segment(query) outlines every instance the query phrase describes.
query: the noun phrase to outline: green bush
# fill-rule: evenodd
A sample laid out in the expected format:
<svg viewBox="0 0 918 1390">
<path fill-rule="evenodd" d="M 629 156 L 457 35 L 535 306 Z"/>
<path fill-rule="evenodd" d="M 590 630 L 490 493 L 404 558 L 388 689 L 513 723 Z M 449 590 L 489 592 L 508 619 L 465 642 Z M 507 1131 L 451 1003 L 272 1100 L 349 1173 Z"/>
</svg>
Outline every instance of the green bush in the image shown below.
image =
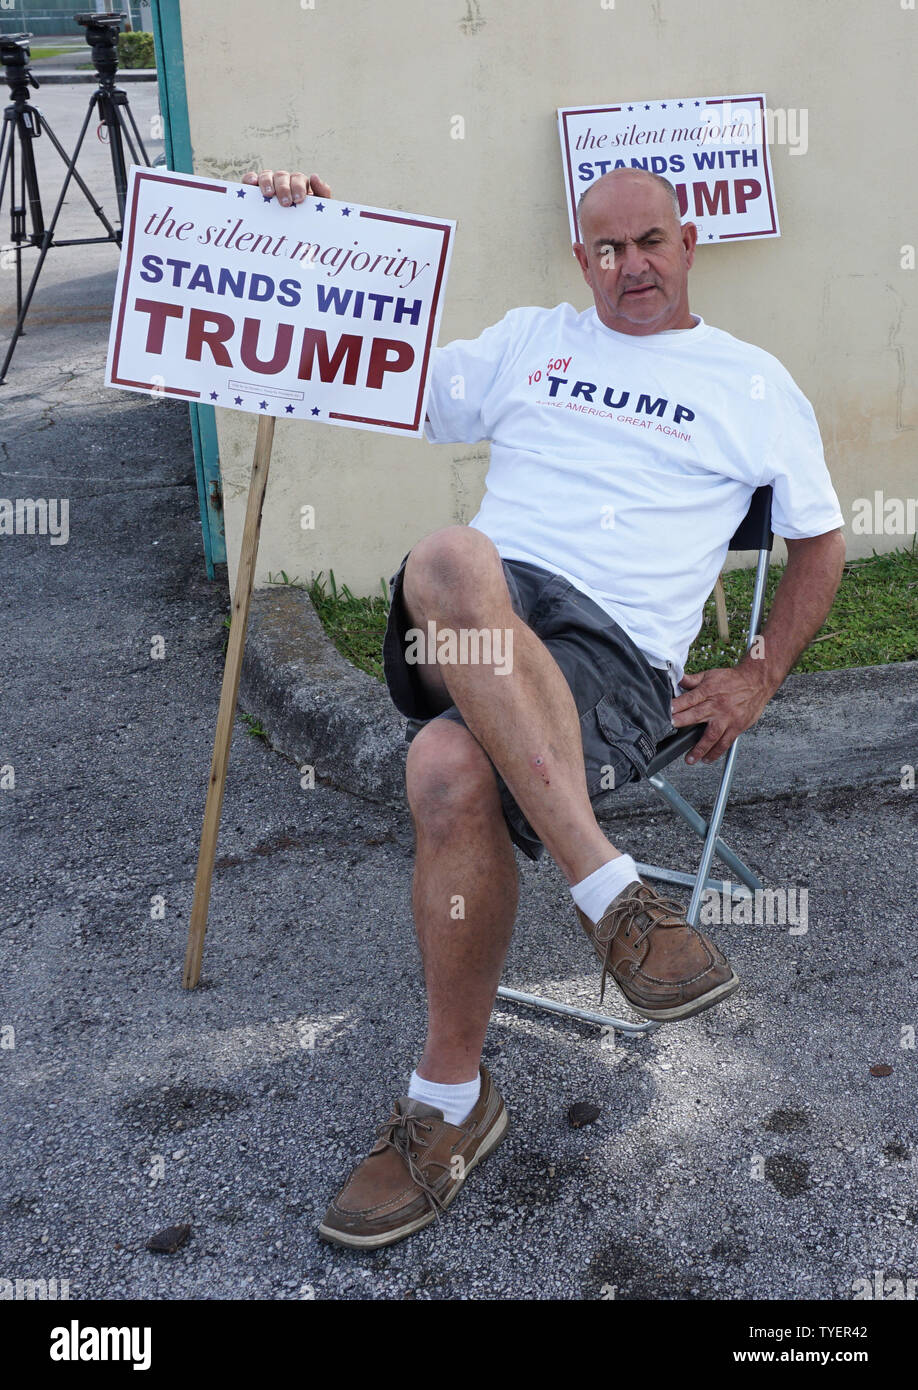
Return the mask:
<svg viewBox="0 0 918 1390">
<path fill-rule="evenodd" d="M 120 67 L 127 69 L 137 68 L 148 69 L 156 67 L 154 40 L 152 33 L 140 31 L 121 33 L 118 38 L 118 58 Z"/>
</svg>

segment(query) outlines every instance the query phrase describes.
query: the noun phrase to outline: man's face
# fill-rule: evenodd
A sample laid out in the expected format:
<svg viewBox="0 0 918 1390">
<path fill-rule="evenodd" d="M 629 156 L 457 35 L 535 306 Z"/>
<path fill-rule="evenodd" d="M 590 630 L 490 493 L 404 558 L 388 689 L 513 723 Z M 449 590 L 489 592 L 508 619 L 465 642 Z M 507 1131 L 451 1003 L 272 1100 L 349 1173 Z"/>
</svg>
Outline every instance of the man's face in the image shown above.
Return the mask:
<svg viewBox="0 0 918 1390">
<path fill-rule="evenodd" d="M 680 226 L 672 202 L 664 188 L 650 179 L 624 170 L 621 175 L 609 176 L 585 200 L 580 219 L 582 241 L 573 248 L 593 295 L 599 319 L 607 326 L 624 334 L 645 335 L 673 328 L 692 328 L 693 321 L 688 304 L 687 277 L 694 258 L 697 229 L 692 223 Z"/>
</svg>

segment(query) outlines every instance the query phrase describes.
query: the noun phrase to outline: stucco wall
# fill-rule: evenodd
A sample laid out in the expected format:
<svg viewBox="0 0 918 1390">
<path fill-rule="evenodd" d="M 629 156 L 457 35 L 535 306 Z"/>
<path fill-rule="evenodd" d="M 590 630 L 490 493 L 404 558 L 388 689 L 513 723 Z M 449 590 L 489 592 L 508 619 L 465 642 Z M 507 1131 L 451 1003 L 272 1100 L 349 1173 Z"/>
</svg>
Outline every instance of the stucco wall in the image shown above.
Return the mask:
<svg viewBox="0 0 918 1390">
<path fill-rule="evenodd" d="M 843 511 L 876 488 L 899 498 L 918 495 L 915 270 L 902 268 L 902 246 L 918 240 L 918 127 L 913 116 L 918 74 L 918 13 L 897 0 L 626 0 L 454 0 L 314 0 L 314 9 L 293 0 L 182 0 L 182 22 L 195 172 L 237 179 L 250 167 L 304 168 L 326 177 L 337 197 L 458 219 L 458 230 L 440 339 L 474 335 L 517 304 L 590 303 L 568 240 L 555 112 L 558 105 L 765 91 L 770 108 L 806 113 L 806 153 L 771 145 L 782 238 L 701 248 L 691 275 L 692 305 L 706 320 L 774 352 L 814 403 Z M 356 591 L 374 591 L 417 537 L 435 527 L 473 516 L 482 489 L 488 446 L 438 446 L 326 426 L 278 422 L 256 582 L 281 569 L 302 578 L 330 567 Z M 256 422 L 230 411 L 218 413 L 230 572 L 234 577 Z M 850 555 L 902 545 L 902 535 L 848 535 Z M 316 530 L 298 529 L 302 504 L 315 507 Z M 465 117 L 465 139 L 450 138 L 454 115 Z"/>
</svg>

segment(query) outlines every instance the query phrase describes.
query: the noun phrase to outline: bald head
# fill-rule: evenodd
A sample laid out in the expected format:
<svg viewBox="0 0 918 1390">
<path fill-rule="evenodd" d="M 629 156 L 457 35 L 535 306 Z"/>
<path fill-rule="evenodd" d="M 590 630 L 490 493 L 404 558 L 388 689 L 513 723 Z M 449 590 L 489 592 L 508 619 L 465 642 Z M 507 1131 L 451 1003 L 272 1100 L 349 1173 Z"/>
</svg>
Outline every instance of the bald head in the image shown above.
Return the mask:
<svg viewBox="0 0 918 1390">
<path fill-rule="evenodd" d="M 692 328 L 694 321 L 688 306 L 687 278 L 694 256 L 698 230 L 691 222 L 681 225 L 678 195 L 668 180 L 647 170 L 623 168 L 608 172 L 589 186 L 578 203 L 580 239 L 573 249 L 593 294 L 598 317 L 606 326 L 627 334 L 645 335 L 675 328 Z"/>
<path fill-rule="evenodd" d="M 682 215 L 676 190 L 671 182 L 659 174 L 644 169 L 620 168 L 609 172 L 590 183 L 580 196 L 577 206 L 578 223 L 586 200 L 598 189 L 603 189 L 612 194 L 617 187 L 624 187 L 626 182 L 643 181 L 651 185 L 655 184 L 667 195 L 677 222 L 681 222 Z"/>
</svg>

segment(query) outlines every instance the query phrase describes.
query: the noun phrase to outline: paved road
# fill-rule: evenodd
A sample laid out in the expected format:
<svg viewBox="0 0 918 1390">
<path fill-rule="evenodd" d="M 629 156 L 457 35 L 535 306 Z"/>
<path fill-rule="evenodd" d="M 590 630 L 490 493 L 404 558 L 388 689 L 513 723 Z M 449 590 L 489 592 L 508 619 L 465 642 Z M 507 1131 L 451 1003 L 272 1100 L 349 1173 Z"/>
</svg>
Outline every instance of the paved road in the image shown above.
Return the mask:
<svg viewBox="0 0 918 1390">
<path fill-rule="evenodd" d="M 808 930 L 737 924 L 711 928 L 746 982 L 725 1007 L 639 1041 L 604 1046 L 595 1029 L 498 1007 L 485 1054 L 512 1113 L 509 1139 L 474 1175 L 444 1223 L 372 1256 L 335 1251 L 316 1240 L 315 1223 L 417 1060 L 425 1016 L 408 904 L 411 839 L 407 817 L 322 788 L 302 791 L 296 769 L 236 725 L 202 988 L 183 993 L 180 974 L 219 685 L 225 588 L 204 579 L 186 408 L 100 387 L 115 255 L 106 249 L 54 256 L 35 323 L 3 388 L 0 495 L 70 498 L 69 543 L 38 536 L 0 537 L 1 765 L 15 767 L 15 788 L 0 791 L 2 896 L 0 1279 L 68 1280 L 71 1298 L 408 1298 L 623 1299 L 852 1298 L 858 1279 L 918 1277 L 915 1112 L 914 991 L 915 794 L 901 791 L 892 767 L 886 791 L 747 806 L 730 817 L 731 840 L 777 884 L 809 889 Z M 528 865 L 507 982 L 592 1003 L 599 972 L 577 928 L 556 870 Z M 618 820 L 614 838 L 641 858 L 685 864 L 694 845 L 663 811 Z M 192 1239 L 171 1257 L 145 1251 L 154 1230 L 187 1220 Z M 595 1125 L 572 1131 L 565 1113 L 580 1098 L 602 1107 Z M 55 89 L 62 126 L 83 106 L 79 89 Z M 154 637 L 164 638 L 164 658 L 150 658 Z"/>
</svg>

